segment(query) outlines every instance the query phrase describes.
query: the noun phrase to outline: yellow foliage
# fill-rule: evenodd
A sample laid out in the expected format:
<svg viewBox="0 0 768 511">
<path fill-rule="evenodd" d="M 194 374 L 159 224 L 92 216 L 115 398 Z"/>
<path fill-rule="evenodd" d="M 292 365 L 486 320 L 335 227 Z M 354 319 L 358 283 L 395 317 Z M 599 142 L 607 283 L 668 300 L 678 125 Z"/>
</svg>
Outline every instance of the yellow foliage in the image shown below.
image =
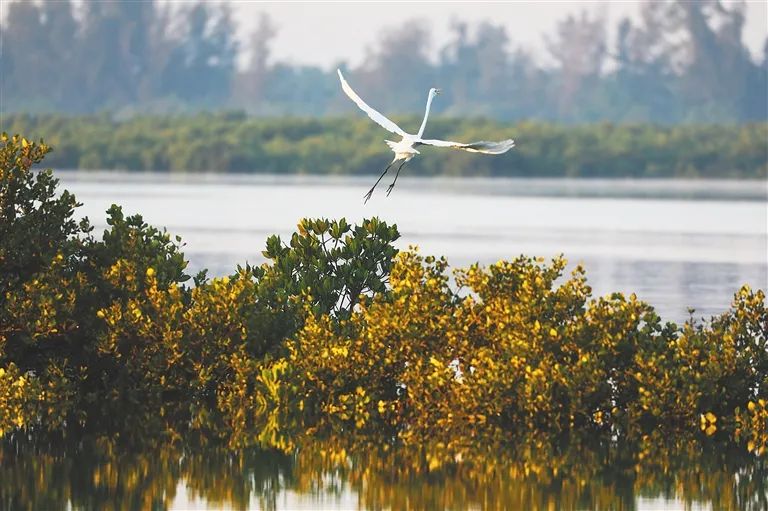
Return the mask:
<svg viewBox="0 0 768 511">
<path fill-rule="evenodd" d="M 555 287 L 566 261 L 557 258 L 548 266 L 527 258 L 498 262 L 485 269 L 477 266 L 455 272 L 456 283 L 467 292 L 457 296 L 448 284 L 447 262 L 409 252 L 400 253 L 391 274 L 392 292 L 363 302 L 342 327 L 326 316 L 310 316 L 303 329 L 287 345 L 287 368 L 279 377 L 284 392 L 274 406 L 289 414 L 296 413 L 296 403 L 302 402 L 301 422 L 312 427 L 349 423 L 357 427 L 394 430 L 406 442 L 428 438 L 460 438 L 525 430 L 567 431 L 578 428 L 635 430 L 648 421 L 664 429 L 686 429 L 700 415 L 704 434 L 713 435 L 731 410 L 704 408 L 705 403 L 719 404 L 745 396 L 742 388 L 727 389 L 723 399 L 712 396 L 708 383 L 739 372 L 747 362 L 727 341 L 719 323 L 710 330 L 688 324 L 681 332 L 660 323 L 652 308 L 633 295 L 627 298 L 618 293 L 591 301 L 582 269 L 577 268 L 570 278 Z M 763 294 L 740 293 L 755 321 L 765 318 Z M 731 343 L 740 338 L 732 329 L 746 327 L 740 323 L 729 323 Z M 711 362 L 705 366 L 695 363 L 704 358 Z"/>
</svg>

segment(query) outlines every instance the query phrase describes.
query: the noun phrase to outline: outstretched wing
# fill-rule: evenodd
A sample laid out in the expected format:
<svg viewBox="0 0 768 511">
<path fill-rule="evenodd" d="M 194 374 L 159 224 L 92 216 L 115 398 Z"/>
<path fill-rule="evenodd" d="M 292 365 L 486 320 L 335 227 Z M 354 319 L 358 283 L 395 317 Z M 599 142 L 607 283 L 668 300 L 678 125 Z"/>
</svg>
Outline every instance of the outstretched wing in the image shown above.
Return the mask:
<svg viewBox="0 0 768 511">
<path fill-rule="evenodd" d="M 402 136 L 406 136 L 406 133 L 392 121 L 388 119 L 379 112 L 371 107 L 362 100 L 349 85 L 343 76 L 340 70 L 337 70 L 341 83 L 342 89 L 351 100 L 361 109 L 375 122 L 385 129 L 395 134 Z"/>
<path fill-rule="evenodd" d="M 469 143 L 462 143 L 450 141 L 436 140 L 427 140 L 419 139 L 413 145 L 427 145 L 439 147 L 446 147 L 464 150 L 470 152 L 489 154 L 503 154 L 515 146 L 514 140 L 510 139 L 497 142 L 485 141 L 480 141 Z"/>
</svg>

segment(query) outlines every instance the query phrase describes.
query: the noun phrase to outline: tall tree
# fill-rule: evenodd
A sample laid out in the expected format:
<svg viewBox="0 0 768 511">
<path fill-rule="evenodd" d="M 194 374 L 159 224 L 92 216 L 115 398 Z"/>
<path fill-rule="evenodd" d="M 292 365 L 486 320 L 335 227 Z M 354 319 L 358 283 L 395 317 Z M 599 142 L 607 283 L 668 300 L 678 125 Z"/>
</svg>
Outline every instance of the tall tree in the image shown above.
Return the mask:
<svg viewBox="0 0 768 511">
<path fill-rule="evenodd" d="M 639 23 L 634 24 L 628 19 L 621 20 L 617 32 L 614 56 L 615 71 L 605 78 L 609 82 L 606 93 L 610 101 L 606 114 L 619 121 L 637 121 L 676 122 L 680 116 L 681 106 L 677 94 L 679 80 L 675 68 L 675 62 L 679 61 L 675 44 L 666 38 L 669 14 L 662 4 L 647 2 L 641 6 Z"/>
<path fill-rule="evenodd" d="M 118 108 L 123 105 L 135 103 L 139 99 L 139 92 L 142 88 L 141 84 L 147 75 L 152 57 L 151 50 L 152 46 L 149 39 L 150 27 L 156 18 L 156 7 L 153 1 L 134 2 L 129 0 L 119 0 L 111 2 L 89 2 L 84 4 L 85 11 L 81 45 L 82 50 L 79 56 L 84 64 L 82 70 L 86 92 L 82 109 L 88 109 L 88 104 L 101 108 Z"/>
<path fill-rule="evenodd" d="M 593 91 L 603 68 L 607 52 L 605 19 L 601 17 L 592 18 L 585 10 L 578 16 L 570 15 L 558 24 L 555 37 L 546 39 L 548 49 L 555 62 L 555 69 L 558 76 L 557 87 L 554 93 L 560 114 L 564 120 L 575 120 L 584 94 Z"/>
<path fill-rule="evenodd" d="M 68 109 L 70 98 L 76 97 L 82 89 L 81 77 L 76 65 L 80 51 L 78 36 L 79 26 L 74 16 L 73 5 L 69 0 L 49 2 L 40 3 L 41 15 L 44 21 L 45 28 L 44 32 L 48 38 L 49 64 L 48 72 L 56 75 L 56 86 L 48 88 L 47 93 L 52 103 L 59 108 Z"/>
<path fill-rule="evenodd" d="M 0 76 L 4 109 L 18 101 L 27 101 L 29 110 L 48 109 L 54 106 L 49 96 L 50 80 L 44 75 L 53 63 L 53 54 L 39 7 L 31 1 L 12 2 L 8 9 L 7 21 L 0 30 L 1 45 L 3 49 L 0 62 L 2 69 Z"/>
<path fill-rule="evenodd" d="M 261 13 L 256 28 L 251 32 L 249 45 L 247 49 L 249 53 L 248 64 L 245 70 L 237 75 L 234 89 L 235 103 L 250 112 L 258 113 L 262 110 L 265 97 L 265 91 L 271 70 L 269 64 L 272 41 L 277 34 L 277 29 L 271 18 L 266 13 Z"/>
<path fill-rule="evenodd" d="M 172 52 L 163 76 L 164 92 L 175 96 L 185 101 L 198 103 L 205 106 L 221 106 L 230 97 L 238 46 L 233 35 L 235 31 L 228 4 L 211 5 L 200 2 L 188 7 L 183 7 L 179 14 L 185 21 L 183 29 L 177 36 L 178 43 Z"/>
<path fill-rule="evenodd" d="M 526 77 L 512 74 L 515 71 L 525 73 L 527 55 L 523 52 L 510 53 L 508 49 L 509 41 L 505 28 L 486 22 L 480 23 L 476 28 L 474 37 L 469 37 L 469 26 L 463 22 L 455 22 L 452 27 L 455 37 L 443 48 L 438 72 L 441 82 L 445 82 L 450 105 L 448 113 L 471 112 L 476 115 L 494 116 L 499 114 L 508 115 L 517 110 L 521 97 L 517 96 Z"/>
<path fill-rule="evenodd" d="M 764 72 L 752 61 L 749 51 L 743 44 L 743 33 L 746 6 L 744 1 L 732 3 L 730 8 L 726 8 L 720 0 L 703 0 L 699 2 L 688 2 L 677 0 L 674 5 L 680 13 L 681 23 L 687 33 L 688 60 L 684 75 L 684 89 L 695 120 L 713 120 L 724 117 L 730 120 L 766 118 L 766 81 Z"/>
<path fill-rule="evenodd" d="M 362 82 L 372 97 L 376 97 L 377 105 L 390 111 L 411 112 L 423 106 L 429 88 L 434 86 L 434 67 L 429 60 L 428 53 L 431 32 L 423 22 L 412 20 L 405 23 L 399 28 L 385 31 L 382 35 L 377 49 L 370 51 L 364 68 L 355 74 L 362 79 L 355 81 Z"/>
</svg>

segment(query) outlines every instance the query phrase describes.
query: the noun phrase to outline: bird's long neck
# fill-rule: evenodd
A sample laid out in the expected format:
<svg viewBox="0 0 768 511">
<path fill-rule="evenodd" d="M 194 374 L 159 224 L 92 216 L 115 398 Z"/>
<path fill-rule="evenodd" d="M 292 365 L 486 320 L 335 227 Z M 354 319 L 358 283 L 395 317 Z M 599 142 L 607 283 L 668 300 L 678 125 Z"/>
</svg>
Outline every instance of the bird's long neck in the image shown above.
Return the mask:
<svg viewBox="0 0 768 511">
<path fill-rule="evenodd" d="M 431 104 L 434 96 L 430 91 L 430 93 L 427 100 L 425 114 L 417 135 L 420 139 L 423 134 L 425 130 L 428 118 L 430 111 Z"/>
</svg>

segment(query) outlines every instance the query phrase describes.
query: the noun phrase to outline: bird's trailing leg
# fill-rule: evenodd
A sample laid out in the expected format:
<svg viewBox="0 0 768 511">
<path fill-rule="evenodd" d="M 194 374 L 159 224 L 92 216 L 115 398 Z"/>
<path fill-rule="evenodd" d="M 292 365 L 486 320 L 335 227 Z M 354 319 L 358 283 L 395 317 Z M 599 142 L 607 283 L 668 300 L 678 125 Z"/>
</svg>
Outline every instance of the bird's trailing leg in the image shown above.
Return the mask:
<svg viewBox="0 0 768 511">
<path fill-rule="evenodd" d="M 392 165 L 393 165 L 394 161 L 393 161 L 386 167 L 376 182 L 373 186 L 365 195 L 365 199 L 364 204 L 368 202 L 368 201 L 371 197 L 374 190 L 384 176 Z"/>
<path fill-rule="evenodd" d="M 397 170 L 396 175 L 394 180 L 388 188 L 386 194 L 388 197 L 394 187 L 398 177 L 400 171 L 407 161 L 408 160 L 404 160 L 400 165 Z"/>
</svg>

